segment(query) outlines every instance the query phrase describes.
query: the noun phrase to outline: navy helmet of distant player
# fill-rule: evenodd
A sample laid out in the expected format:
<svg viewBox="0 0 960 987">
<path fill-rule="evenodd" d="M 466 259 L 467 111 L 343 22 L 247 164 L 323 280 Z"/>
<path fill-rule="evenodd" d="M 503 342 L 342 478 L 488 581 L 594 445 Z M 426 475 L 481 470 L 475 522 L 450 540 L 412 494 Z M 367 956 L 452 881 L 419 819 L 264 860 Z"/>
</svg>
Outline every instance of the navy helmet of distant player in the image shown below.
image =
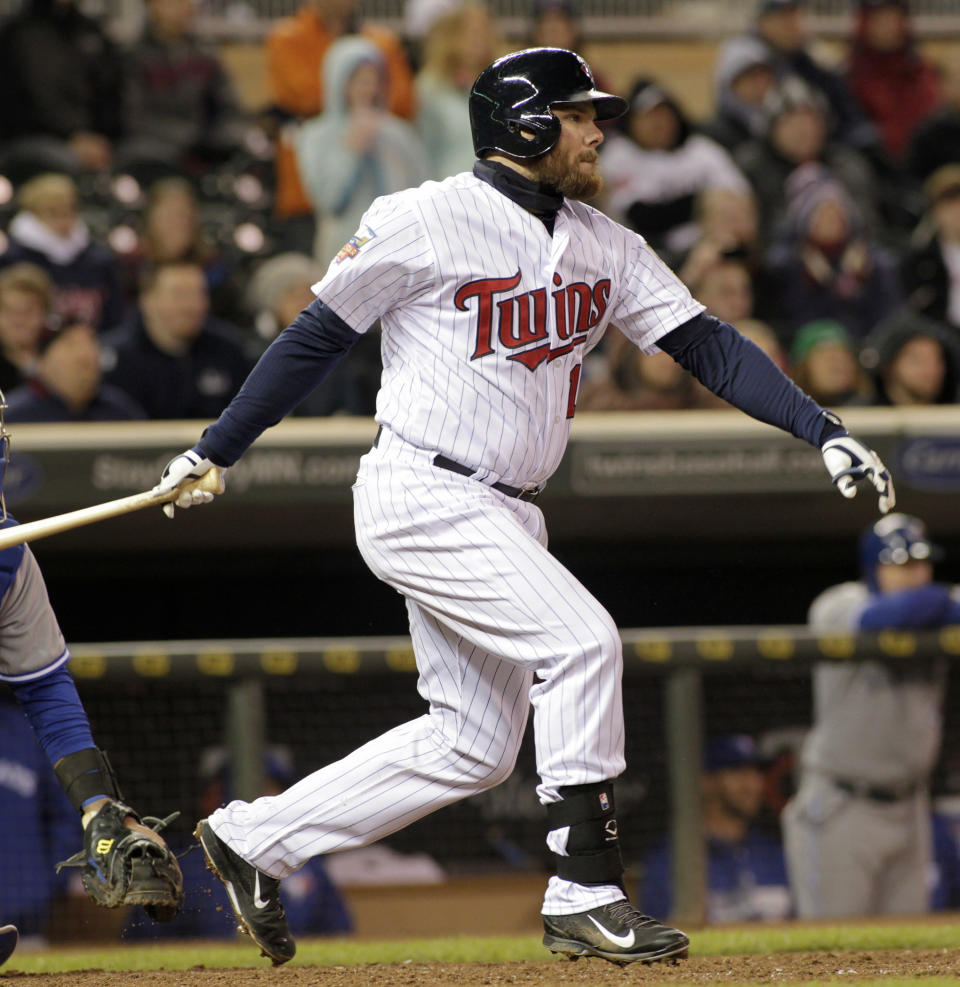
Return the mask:
<svg viewBox="0 0 960 987">
<path fill-rule="evenodd" d="M 930 541 L 925 523 L 920 518 L 897 512 L 881 518 L 863 532 L 859 545 L 859 559 L 863 579 L 874 593 L 878 588 L 876 570 L 878 565 L 905 565 L 912 562 L 925 562 L 932 563 L 943 557 L 942 549 Z"/>
<path fill-rule="evenodd" d="M 7 521 L 7 512 L 4 493 L 4 483 L 10 452 L 10 435 L 5 424 L 5 412 L 8 406 L 2 390 L 0 390 L 0 524 Z"/>
</svg>

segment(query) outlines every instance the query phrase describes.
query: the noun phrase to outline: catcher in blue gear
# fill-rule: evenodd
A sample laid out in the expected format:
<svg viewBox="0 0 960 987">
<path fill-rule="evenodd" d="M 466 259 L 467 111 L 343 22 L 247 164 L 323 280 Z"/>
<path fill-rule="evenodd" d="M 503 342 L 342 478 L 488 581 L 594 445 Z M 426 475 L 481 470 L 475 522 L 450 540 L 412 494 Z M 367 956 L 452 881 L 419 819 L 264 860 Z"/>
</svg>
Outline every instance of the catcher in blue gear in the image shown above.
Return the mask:
<svg viewBox="0 0 960 987">
<path fill-rule="evenodd" d="M 155 920 L 169 920 L 177 915 L 183 896 L 181 871 L 176 860 L 159 833 L 177 814 L 164 819 L 141 817 L 124 802 L 107 757 L 94 743 L 89 721 L 67 667 L 70 654 L 50 604 L 42 573 L 28 545 L 22 544 L 0 551 L 0 681 L 6 682 L 26 714 L 72 805 L 81 814 L 84 846 L 78 853 L 57 867 L 81 866 L 83 886 L 94 901 L 103 906 L 142 905 Z M 0 391 L 0 529 L 18 524 L 8 513 L 2 487 L 10 454 L 10 436 L 4 423 L 5 399 Z M 0 930 L 0 947 L 14 951 L 17 931 L 11 926 Z"/>
</svg>

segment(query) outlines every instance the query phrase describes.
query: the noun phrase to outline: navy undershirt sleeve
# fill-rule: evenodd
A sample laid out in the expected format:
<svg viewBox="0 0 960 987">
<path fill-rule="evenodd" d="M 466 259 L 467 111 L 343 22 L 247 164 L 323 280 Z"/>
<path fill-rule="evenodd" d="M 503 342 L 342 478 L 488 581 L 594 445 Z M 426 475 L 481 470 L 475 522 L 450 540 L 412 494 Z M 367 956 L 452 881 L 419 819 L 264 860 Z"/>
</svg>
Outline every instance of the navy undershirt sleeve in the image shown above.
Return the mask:
<svg viewBox="0 0 960 987">
<path fill-rule="evenodd" d="M 751 341 L 742 336 L 734 327 L 709 315 L 701 314 L 659 339 L 657 345 L 704 384 L 711 391 L 754 418 L 781 428 L 819 448 L 831 435 L 845 434 L 845 428 L 824 417 L 824 410 L 794 383 Z"/>
<path fill-rule="evenodd" d="M 42 747 L 52 764 L 69 754 L 95 746 L 86 712 L 81 702 L 73 679 L 64 663 L 49 673 L 30 680 L 7 682 L 27 716 Z"/>
<path fill-rule="evenodd" d="M 278 423 L 304 400 L 333 369 L 361 336 L 318 299 L 315 299 L 274 341 L 264 353 L 237 394 L 215 423 L 205 430 L 197 449 L 217 466 L 226 467 L 234 464 L 264 430 Z"/>
</svg>

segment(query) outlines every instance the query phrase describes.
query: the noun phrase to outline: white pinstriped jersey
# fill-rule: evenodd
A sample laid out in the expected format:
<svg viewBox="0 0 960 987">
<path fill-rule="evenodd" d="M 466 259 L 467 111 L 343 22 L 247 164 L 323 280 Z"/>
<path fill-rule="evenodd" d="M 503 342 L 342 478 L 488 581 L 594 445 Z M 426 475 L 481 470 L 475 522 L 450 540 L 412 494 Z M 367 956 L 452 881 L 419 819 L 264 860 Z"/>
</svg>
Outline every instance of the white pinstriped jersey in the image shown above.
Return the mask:
<svg viewBox="0 0 960 987">
<path fill-rule="evenodd" d="M 614 324 L 645 352 L 657 352 L 656 340 L 704 310 L 641 238 L 583 203 L 566 200 L 556 218 L 552 238 L 541 220 L 473 174 L 466 173 L 377 199 L 367 212 L 359 231 L 335 257 L 323 279 L 312 287 L 316 295 L 355 331 L 364 331 L 381 318 L 383 374 L 376 419 L 408 442 L 475 468 L 477 479 L 527 486 L 545 482 L 558 466 L 567 444 L 583 356 L 598 343 L 608 325 Z"/>
</svg>

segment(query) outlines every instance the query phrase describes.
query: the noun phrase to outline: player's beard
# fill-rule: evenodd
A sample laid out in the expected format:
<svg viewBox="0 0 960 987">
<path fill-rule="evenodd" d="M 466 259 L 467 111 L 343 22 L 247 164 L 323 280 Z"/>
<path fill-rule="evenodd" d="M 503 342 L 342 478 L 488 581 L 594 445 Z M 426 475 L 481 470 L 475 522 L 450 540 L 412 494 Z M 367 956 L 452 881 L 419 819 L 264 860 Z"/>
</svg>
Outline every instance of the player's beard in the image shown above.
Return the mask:
<svg viewBox="0 0 960 987">
<path fill-rule="evenodd" d="M 587 174 L 580 172 L 580 161 L 596 162 L 598 154 L 594 151 L 584 152 L 572 162 L 568 158 L 560 157 L 559 148 L 555 148 L 539 159 L 533 168 L 537 181 L 554 189 L 566 198 L 583 201 L 588 200 L 599 194 L 603 187 L 603 179 L 595 170 Z"/>
</svg>

